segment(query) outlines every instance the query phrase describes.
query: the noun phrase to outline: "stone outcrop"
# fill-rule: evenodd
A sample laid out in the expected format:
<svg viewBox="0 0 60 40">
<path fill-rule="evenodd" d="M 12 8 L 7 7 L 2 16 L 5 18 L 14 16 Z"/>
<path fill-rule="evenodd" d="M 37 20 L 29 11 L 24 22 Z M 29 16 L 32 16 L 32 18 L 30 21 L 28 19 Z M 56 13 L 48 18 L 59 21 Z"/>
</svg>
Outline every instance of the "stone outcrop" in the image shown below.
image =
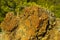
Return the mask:
<svg viewBox="0 0 60 40">
<path fill-rule="evenodd" d="M 50 34 L 50 32 L 53 29 L 56 22 L 55 22 L 55 17 L 54 17 L 54 14 L 43 8 L 40 7 L 38 6 L 29 6 L 29 7 L 27 7 L 23 9 L 21 14 L 19 14 L 19 16 L 17 17 L 17 15 L 14 15 L 14 13 L 10 12 L 7 13 L 6 16 L 3 22 L 1 23 L 1 27 L 3 31 L 6 33 L 3 35 L 3 37 L 8 37 L 3 39 L 3 40 L 45 40 L 45 39 L 47 40 L 47 39 L 50 40 L 50 39 L 47 38 L 49 37 Z M 47 37 L 46 36 L 47 36 Z M 46 38 L 45 37 L 46 37 Z M 51 39 L 52 39 L 52 38 Z M 53 39 L 54 40 L 54 39 Z"/>
</svg>

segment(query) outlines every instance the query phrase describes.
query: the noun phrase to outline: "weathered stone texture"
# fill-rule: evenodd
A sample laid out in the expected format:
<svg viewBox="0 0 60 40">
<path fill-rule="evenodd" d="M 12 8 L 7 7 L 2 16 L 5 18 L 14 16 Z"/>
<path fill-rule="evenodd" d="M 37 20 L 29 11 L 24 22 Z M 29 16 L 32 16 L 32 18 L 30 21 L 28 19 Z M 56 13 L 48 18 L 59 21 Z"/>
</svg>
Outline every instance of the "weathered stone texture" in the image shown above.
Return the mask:
<svg viewBox="0 0 60 40">
<path fill-rule="evenodd" d="M 47 40 L 47 38 L 49 37 L 49 34 L 51 38 L 49 39 L 48 40 L 55 40 L 55 39 L 52 39 L 53 36 L 52 35 L 53 35 L 52 33 L 50 34 L 50 30 L 52 30 L 54 28 L 54 25 L 55 25 L 55 17 L 54 17 L 54 14 L 51 13 L 52 13 L 42 8 L 37 6 L 30 6 L 30 7 L 27 7 L 23 9 L 22 13 L 18 17 L 16 15 L 14 15 L 15 14 L 10 12 L 6 14 L 6 16 L 3 22 L 1 23 L 1 27 L 3 31 L 5 31 L 5 35 L 4 36 L 6 36 L 4 40 L 6 39 L 6 40 L 45 40 L 45 38 L 46 38 L 46 40 Z M 7 39 L 6 37 L 8 37 Z M 46 36 L 48 36 L 46 37 Z M 52 32 L 53 32 L 53 31 Z M 52 34 L 52 35 L 51 34 Z"/>
</svg>

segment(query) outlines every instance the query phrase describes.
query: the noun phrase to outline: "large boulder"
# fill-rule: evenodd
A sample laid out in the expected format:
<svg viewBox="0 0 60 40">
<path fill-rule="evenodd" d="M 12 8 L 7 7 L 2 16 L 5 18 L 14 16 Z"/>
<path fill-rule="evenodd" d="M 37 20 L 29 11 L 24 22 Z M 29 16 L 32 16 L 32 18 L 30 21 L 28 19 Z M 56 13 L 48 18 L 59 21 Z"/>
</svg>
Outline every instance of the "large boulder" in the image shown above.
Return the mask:
<svg viewBox="0 0 60 40">
<path fill-rule="evenodd" d="M 15 13 L 9 12 L 7 13 L 5 18 L 3 22 L 2 22 L 0 26 L 1 26 L 2 30 L 6 33 L 3 35 L 3 40 L 41 40 L 47 35 L 49 31 L 53 29 L 55 24 L 55 17 L 53 13 L 48 11 L 49 10 L 44 9 L 44 8 L 37 6 L 28 6 L 30 7 L 26 7 L 22 10 L 21 14 L 17 15 L 19 16 L 15 15 L 13 14 Z M 4 39 L 4 37 L 5 37 L 5 38 Z M 7 38 L 6 39 L 6 37 L 7 37 Z"/>
</svg>

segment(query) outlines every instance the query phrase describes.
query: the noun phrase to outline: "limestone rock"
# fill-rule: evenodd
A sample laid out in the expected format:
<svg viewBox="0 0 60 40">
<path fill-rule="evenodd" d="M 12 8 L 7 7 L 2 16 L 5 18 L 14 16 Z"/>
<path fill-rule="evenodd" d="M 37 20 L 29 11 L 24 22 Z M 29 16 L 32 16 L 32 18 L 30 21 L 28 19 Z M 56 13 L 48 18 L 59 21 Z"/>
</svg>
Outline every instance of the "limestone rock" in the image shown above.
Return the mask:
<svg viewBox="0 0 60 40">
<path fill-rule="evenodd" d="M 1 24 L 2 31 L 3 30 L 6 32 L 5 35 L 8 34 L 9 38 L 8 40 L 41 40 L 46 36 L 49 31 L 47 30 L 50 30 L 54 27 L 55 23 L 55 19 L 54 14 L 53 14 L 50 12 L 46 10 L 45 9 L 38 6 L 31 6 L 24 8 L 21 14 L 18 16 L 20 18 L 16 18 L 18 17 L 13 14 L 15 13 L 7 13 L 7 14 L 4 20 Z"/>
</svg>

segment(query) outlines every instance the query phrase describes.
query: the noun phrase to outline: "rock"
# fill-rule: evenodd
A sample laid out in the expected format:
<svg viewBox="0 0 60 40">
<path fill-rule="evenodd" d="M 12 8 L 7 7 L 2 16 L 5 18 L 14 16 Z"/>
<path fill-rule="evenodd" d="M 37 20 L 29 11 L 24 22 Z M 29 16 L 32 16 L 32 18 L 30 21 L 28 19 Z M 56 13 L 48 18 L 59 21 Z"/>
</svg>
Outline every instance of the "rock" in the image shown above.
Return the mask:
<svg viewBox="0 0 60 40">
<path fill-rule="evenodd" d="M 48 33 L 49 31 L 50 33 L 50 29 L 51 31 L 54 27 L 55 23 L 55 19 L 54 14 L 53 14 L 50 12 L 46 10 L 45 9 L 38 6 L 30 6 L 25 8 L 21 11 L 23 12 L 18 16 L 18 19 L 17 16 L 14 15 L 14 13 L 7 13 L 5 18 L 3 22 L 2 21 L 1 26 L 2 30 L 6 32 L 5 35 L 6 36 L 7 35 L 9 39 L 7 40 L 41 40 L 45 38 L 45 37 Z M 46 39 L 48 37 L 47 35 Z M 52 24 L 53 24 L 53 25 L 52 26 Z"/>
<path fill-rule="evenodd" d="M 2 25 L 0 25 L 3 30 L 6 31 L 10 31 L 15 27 L 17 26 L 18 22 L 17 17 L 13 15 L 15 14 L 12 12 L 8 12 L 6 15 L 5 19 L 4 20 L 1 24 Z"/>
</svg>

